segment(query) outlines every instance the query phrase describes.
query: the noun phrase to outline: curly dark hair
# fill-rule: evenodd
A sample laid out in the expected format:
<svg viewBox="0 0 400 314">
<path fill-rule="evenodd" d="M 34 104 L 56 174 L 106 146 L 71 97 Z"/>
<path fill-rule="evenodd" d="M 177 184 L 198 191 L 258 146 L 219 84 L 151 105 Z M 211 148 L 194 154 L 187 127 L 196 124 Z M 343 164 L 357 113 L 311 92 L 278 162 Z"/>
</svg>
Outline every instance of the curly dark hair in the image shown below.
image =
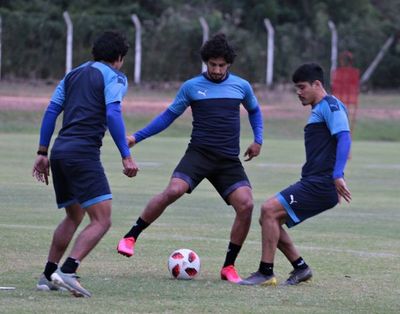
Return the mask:
<svg viewBox="0 0 400 314">
<path fill-rule="evenodd" d="M 113 62 L 118 61 L 120 57 L 124 57 L 126 55 L 129 48 L 129 45 L 124 35 L 116 31 L 106 31 L 100 35 L 94 42 L 92 49 L 92 54 L 95 61 L 100 61 Z"/>
<path fill-rule="evenodd" d="M 236 56 L 234 50 L 227 41 L 225 34 L 221 33 L 218 33 L 210 39 L 204 43 L 200 50 L 200 54 L 203 61 L 206 62 L 211 58 L 216 58 L 223 57 L 227 63 L 232 64 Z"/>
<path fill-rule="evenodd" d="M 304 82 L 309 82 L 311 85 L 314 81 L 319 80 L 324 86 L 324 73 L 322 68 L 319 64 L 315 63 L 306 63 L 299 66 L 293 74 L 292 79 L 293 83 Z"/>
</svg>

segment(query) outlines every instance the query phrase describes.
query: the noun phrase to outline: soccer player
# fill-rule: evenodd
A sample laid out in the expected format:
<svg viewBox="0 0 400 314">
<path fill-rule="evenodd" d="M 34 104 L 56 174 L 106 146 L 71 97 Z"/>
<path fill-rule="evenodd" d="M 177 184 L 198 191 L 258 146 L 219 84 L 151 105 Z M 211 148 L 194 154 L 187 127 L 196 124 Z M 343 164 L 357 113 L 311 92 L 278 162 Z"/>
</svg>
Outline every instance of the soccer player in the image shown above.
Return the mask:
<svg viewBox="0 0 400 314">
<path fill-rule="evenodd" d="M 207 71 L 183 83 L 177 94 L 173 103 L 163 112 L 142 129 L 128 137 L 131 146 L 165 129 L 190 106 L 192 111 L 193 119 L 193 127 L 190 142 L 183 157 L 175 169 L 168 185 L 164 191 L 151 199 L 129 232 L 119 241 L 117 249 L 119 253 L 128 257 L 134 255 L 134 247 L 140 233 L 153 222 L 163 213 L 167 206 L 179 199 L 185 193 L 191 193 L 204 178 L 208 179 L 228 205 L 232 206 L 236 213 L 231 231 L 230 240 L 225 261 L 220 273 L 221 279 L 236 283 L 241 280 L 234 266 L 235 261 L 249 230 L 253 206 L 251 186 L 239 157 L 240 115 L 240 103 L 247 110 L 249 119 L 254 135 L 254 140 L 244 153 L 247 161 L 259 155 L 263 139 L 263 123 L 261 110 L 249 82 L 229 72 L 229 68 L 234 61 L 236 54 L 224 35 L 220 33 L 209 40 L 202 46 L 200 53 L 202 60 L 207 64 Z"/>
<path fill-rule="evenodd" d="M 304 131 L 306 156 L 306 161 L 303 166 L 300 180 L 264 202 L 261 207 L 260 221 L 262 232 L 262 255 L 258 271 L 239 283 L 245 285 L 276 285 L 277 283 L 273 270 L 275 253 L 277 248 L 285 255 L 294 268 L 284 285 L 295 285 L 308 280 L 312 277 L 311 269 L 300 255 L 282 224 L 285 223 L 290 228 L 335 206 L 342 197 L 349 203 L 351 199 L 351 194 L 344 179 L 344 171 L 351 144 L 349 122 L 346 108 L 342 102 L 332 95 L 328 95 L 324 88 L 324 76 L 322 68 L 313 62 L 301 66 L 295 71 L 292 78 L 300 101 L 304 106 L 311 105 L 311 113 Z"/>
<path fill-rule="evenodd" d="M 108 230 L 111 224 L 111 205 L 112 195 L 100 159 L 100 149 L 105 132 L 108 128 L 122 157 L 123 173 L 129 177 L 134 177 L 139 169 L 130 154 L 125 132 L 125 128 L 121 112 L 121 102 L 127 90 L 127 78 L 120 70 L 129 47 L 125 38 L 119 32 L 107 31 L 98 37 L 94 43 L 92 50 L 94 61 L 87 62 L 74 69 L 63 78 L 56 88 L 44 115 L 40 132 L 39 147 L 31 174 L 39 181 L 48 183 L 49 167 L 51 169 L 58 208 L 65 208 L 66 215 L 54 232 L 47 263 L 37 285 L 38 290 L 69 290 L 73 295 L 91 297 L 91 293 L 80 285 L 76 272 L 80 263 L 97 244 Z M 59 269 L 58 264 L 65 252 L 86 212 L 91 222 L 79 233 L 68 257 Z M 48 157 L 48 149 L 57 118 L 63 111 L 63 120 L 62 127 L 52 147 L 50 163 Z"/>
</svg>

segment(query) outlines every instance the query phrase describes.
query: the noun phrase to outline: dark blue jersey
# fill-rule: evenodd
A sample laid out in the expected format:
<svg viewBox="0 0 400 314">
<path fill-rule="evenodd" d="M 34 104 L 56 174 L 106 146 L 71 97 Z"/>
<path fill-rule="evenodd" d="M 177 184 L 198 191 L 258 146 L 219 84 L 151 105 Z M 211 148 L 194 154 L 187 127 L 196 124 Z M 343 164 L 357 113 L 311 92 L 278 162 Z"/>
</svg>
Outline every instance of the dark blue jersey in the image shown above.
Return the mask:
<svg viewBox="0 0 400 314">
<path fill-rule="evenodd" d="M 308 122 L 304 130 L 306 157 L 306 162 L 302 169 L 302 177 L 306 177 L 310 179 L 327 179 L 332 180 L 332 177 L 336 159 L 337 139 L 335 135 L 344 131 L 350 131 L 347 110 L 343 103 L 332 95 L 327 95 L 320 102 L 313 106 Z"/>
<path fill-rule="evenodd" d="M 185 111 L 187 107 L 191 107 L 193 118 L 193 128 L 191 136 L 191 145 L 204 146 L 228 155 L 238 155 L 240 150 L 239 146 L 240 126 L 240 103 L 249 113 L 258 112 L 259 108 L 258 102 L 250 85 L 247 81 L 235 75 L 228 73 L 224 80 L 217 82 L 208 79 L 205 74 L 197 76 L 185 82 L 181 87 L 173 103 L 169 106 L 169 110 L 177 115 L 181 115 Z M 256 133 L 254 137 L 259 137 L 258 141 L 262 144 L 262 124 L 261 115 L 259 115 L 260 123 L 257 131 L 253 130 Z"/>
<path fill-rule="evenodd" d="M 57 87 L 50 101 L 62 106 L 63 114 L 63 120 L 62 127 L 53 145 L 51 155 L 51 159 L 73 158 L 86 157 L 98 159 L 102 142 L 107 126 L 106 106 L 110 104 L 121 102 L 127 90 L 127 80 L 125 75 L 106 64 L 101 62 L 87 62 L 76 68 L 66 75 Z"/>
</svg>

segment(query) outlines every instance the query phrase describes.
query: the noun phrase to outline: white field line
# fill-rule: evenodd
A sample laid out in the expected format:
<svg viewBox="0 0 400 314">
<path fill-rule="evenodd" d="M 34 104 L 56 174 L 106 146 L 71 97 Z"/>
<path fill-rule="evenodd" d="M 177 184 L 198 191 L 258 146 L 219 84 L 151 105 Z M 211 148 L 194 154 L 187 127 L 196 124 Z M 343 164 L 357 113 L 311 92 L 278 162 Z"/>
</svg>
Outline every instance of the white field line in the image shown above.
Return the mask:
<svg viewBox="0 0 400 314">
<path fill-rule="evenodd" d="M 302 166 L 302 164 L 290 163 L 256 163 L 255 165 L 262 168 L 293 168 L 300 169 Z"/>
<path fill-rule="evenodd" d="M 368 169 L 396 169 L 400 170 L 400 164 L 364 164 L 366 165 L 361 165 L 361 167 Z"/>
<path fill-rule="evenodd" d="M 399 258 L 400 254 L 385 252 L 376 252 L 357 250 L 338 248 L 330 247 L 326 247 L 308 246 L 296 245 L 301 249 L 311 251 L 322 251 L 336 253 L 345 253 L 354 255 L 362 257 L 388 257 Z M 170 234 L 160 234 L 155 235 L 149 234 L 144 234 L 143 237 L 151 239 L 167 241 L 171 240 L 190 241 L 217 242 L 227 242 L 228 239 L 215 238 L 207 237 L 200 237 L 186 236 Z M 31 229 L 41 229 L 52 230 L 56 227 L 36 225 L 28 225 L 6 224 L 0 224 L 0 228 L 5 228 L 12 229 L 16 228 Z M 250 240 L 246 240 L 245 244 L 260 245 L 259 241 Z"/>
<path fill-rule="evenodd" d="M 142 161 L 138 161 L 137 163 L 139 167 L 145 167 L 152 168 L 159 167 L 164 163 L 160 162 L 150 162 Z"/>
<path fill-rule="evenodd" d="M 14 229 L 22 228 L 31 229 L 38 229 L 53 230 L 55 229 L 57 225 L 56 224 L 53 226 L 32 225 L 18 224 L 0 224 L 0 230 L 1 228 Z"/>
<path fill-rule="evenodd" d="M 400 257 L 400 254 L 385 252 L 376 252 L 357 250 L 345 249 L 339 248 L 327 247 L 307 246 L 297 245 L 298 248 L 310 251 L 323 251 L 335 253 L 345 253 L 354 255 L 362 257 L 391 257 L 396 258 Z M 145 234 L 144 237 L 152 239 L 160 240 L 164 240 L 168 241 L 172 239 L 174 240 L 191 241 L 216 242 L 227 242 L 228 239 L 215 238 L 203 237 L 197 237 L 187 236 L 168 234 L 156 234 L 158 235 Z M 245 244 L 260 245 L 259 241 L 250 240 L 246 240 Z"/>
<path fill-rule="evenodd" d="M 256 163 L 255 165 L 262 168 L 296 168 L 301 169 L 301 168 L 303 164 L 293 163 Z M 393 169 L 400 170 L 400 164 L 394 163 L 396 164 L 358 164 L 354 167 L 360 168 L 367 169 Z"/>
<path fill-rule="evenodd" d="M 16 287 L 2 286 L 1 285 L 0 290 L 15 290 L 16 288 Z"/>
<path fill-rule="evenodd" d="M 297 163 L 254 163 L 253 165 L 257 167 L 264 168 L 279 168 L 277 169 L 282 168 L 286 169 L 291 168 L 298 169 L 300 170 L 303 164 Z M 354 167 L 365 169 L 383 169 L 396 170 L 400 170 L 400 164 L 358 164 Z M 137 161 L 137 162 L 140 167 L 147 168 L 157 168 L 163 165 L 165 163 L 161 162 L 155 162 Z"/>
</svg>

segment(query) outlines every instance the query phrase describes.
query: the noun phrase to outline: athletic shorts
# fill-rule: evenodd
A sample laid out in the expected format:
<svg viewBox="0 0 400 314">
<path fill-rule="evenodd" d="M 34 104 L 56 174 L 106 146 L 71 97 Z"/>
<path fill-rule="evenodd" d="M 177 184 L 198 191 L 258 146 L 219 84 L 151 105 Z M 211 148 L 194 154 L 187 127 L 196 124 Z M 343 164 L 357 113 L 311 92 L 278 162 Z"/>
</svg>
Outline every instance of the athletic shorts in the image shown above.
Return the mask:
<svg viewBox="0 0 400 314">
<path fill-rule="evenodd" d="M 62 208 L 76 203 L 80 204 L 82 208 L 86 208 L 90 206 L 103 201 L 112 199 L 112 195 L 110 189 L 103 167 L 100 160 L 84 159 L 50 159 L 53 182 L 58 208 Z"/>
<path fill-rule="evenodd" d="M 338 203 L 338 195 L 334 184 L 332 180 L 319 180 L 303 178 L 301 180 L 276 194 L 276 196 L 281 204 L 285 209 L 288 215 L 286 222 L 286 225 L 290 228 L 300 223 L 305 220 L 333 207 Z"/>
<path fill-rule="evenodd" d="M 228 205 L 230 205 L 227 199 L 228 195 L 240 187 L 245 186 L 251 187 L 250 183 L 239 158 L 236 156 L 225 155 L 203 147 L 189 145 L 184 155 L 172 174 L 172 178 L 179 178 L 185 181 L 189 184 L 189 189 L 186 193 L 191 193 L 200 182 L 205 178 L 212 184 Z"/>
</svg>

